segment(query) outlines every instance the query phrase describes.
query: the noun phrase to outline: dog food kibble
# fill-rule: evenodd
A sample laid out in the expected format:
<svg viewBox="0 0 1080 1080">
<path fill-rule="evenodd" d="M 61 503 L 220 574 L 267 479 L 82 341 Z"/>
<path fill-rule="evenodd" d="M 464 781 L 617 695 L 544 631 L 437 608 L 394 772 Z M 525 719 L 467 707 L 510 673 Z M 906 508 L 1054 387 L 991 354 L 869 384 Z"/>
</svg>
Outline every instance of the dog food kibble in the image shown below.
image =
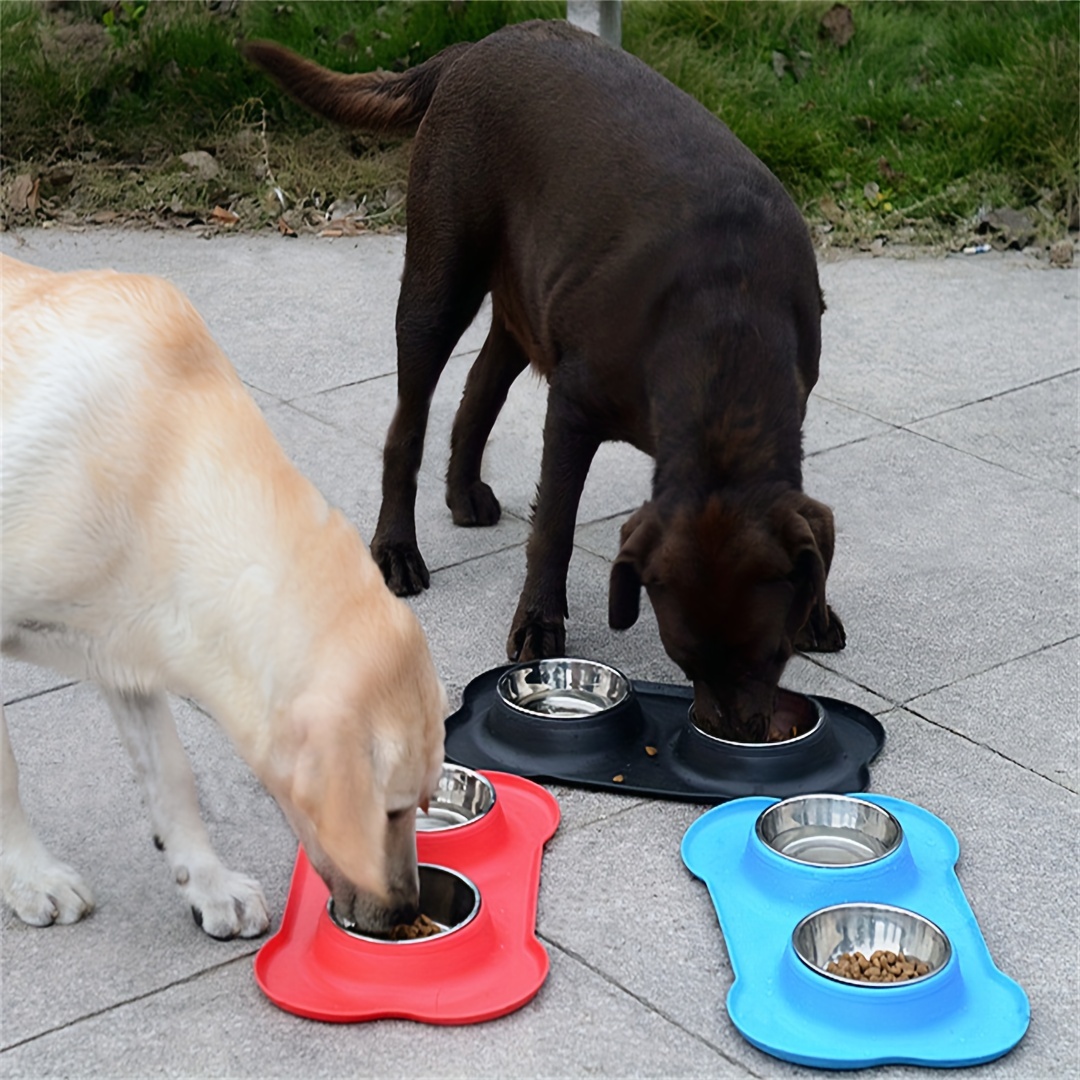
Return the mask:
<svg viewBox="0 0 1080 1080">
<path fill-rule="evenodd" d="M 617 774 L 612 778 L 614 783 L 623 783 L 625 778 L 623 774 Z"/>
<path fill-rule="evenodd" d="M 929 966 L 924 962 L 905 957 L 904 953 L 878 949 L 868 959 L 862 952 L 846 953 L 840 955 L 825 967 L 828 973 L 854 980 L 879 983 L 901 982 L 929 974 Z"/>
<path fill-rule="evenodd" d="M 658 750 L 655 746 L 647 745 L 645 747 L 645 751 L 648 756 L 652 757 L 657 756 Z"/>
<path fill-rule="evenodd" d="M 389 935 L 390 940 L 395 941 L 411 940 L 433 936 L 443 932 L 443 928 L 424 914 L 420 914 L 412 923 L 403 923 L 392 928 Z"/>
</svg>

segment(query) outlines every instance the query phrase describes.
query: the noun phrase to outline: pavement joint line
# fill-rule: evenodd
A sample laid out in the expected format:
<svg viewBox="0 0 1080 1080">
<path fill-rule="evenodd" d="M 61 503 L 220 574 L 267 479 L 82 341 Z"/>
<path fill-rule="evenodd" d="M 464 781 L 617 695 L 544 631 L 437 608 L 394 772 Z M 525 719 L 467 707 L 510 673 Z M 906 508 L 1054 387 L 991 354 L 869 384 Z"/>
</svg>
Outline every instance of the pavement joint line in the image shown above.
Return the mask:
<svg viewBox="0 0 1080 1080">
<path fill-rule="evenodd" d="M 905 429 L 911 425 L 963 410 L 975 405 L 1004 398 L 1021 391 L 1052 382 L 1080 372 L 1080 367 L 1072 367 L 1062 371 L 1048 375 L 977 398 L 930 413 L 905 422 L 901 427 Z"/>
<path fill-rule="evenodd" d="M 216 972 L 242 961 L 249 960 L 256 954 L 262 943 L 258 947 L 219 962 L 163 985 L 125 999 L 113 1002 L 106 1006 L 74 1018 L 68 1021 L 25 1037 L 0 1048 L 0 1057 L 6 1053 L 68 1029 L 77 1027 L 83 1023 L 113 1012 L 135 1003 L 155 997 L 173 988 L 193 982 L 208 974 Z"/>
<path fill-rule="evenodd" d="M 1032 657 L 1072 641 L 1080 639 L 1080 634 L 1070 634 L 1058 640 L 1041 645 L 1026 652 L 1009 657 L 946 683 L 922 691 L 908 699 L 896 702 L 899 707 L 906 707 L 924 697 L 1004 667 L 1012 663 Z"/>
<path fill-rule="evenodd" d="M 903 427 L 876 417 L 870 417 L 880 423 L 888 425 L 888 430 L 874 432 L 860 437 L 854 438 L 846 442 L 827 447 L 804 454 L 805 461 L 837 451 L 886 437 L 905 430 Z M 861 414 L 869 417 L 871 414 Z"/>
<path fill-rule="evenodd" d="M 554 835 L 568 835 L 585 828 L 607 823 L 641 807 L 654 805 L 660 800 L 645 798 L 640 798 L 611 812 L 598 817 L 580 821 L 570 827 L 564 827 L 560 821 L 559 831 Z M 555 780 L 547 782 L 544 786 L 548 787 L 555 786 L 571 786 L 562 781 Z"/>
<path fill-rule="evenodd" d="M 307 391 L 289 398 L 279 399 L 286 404 L 291 404 L 304 398 L 319 397 L 333 393 L 337 391 L 396 376 L 397 372 L 396 367 L 392 370 L 348 381 L 344 383 L 314 391 Z M 479 355 L 479 349 L 471 349 L 452 353 L 447 362 L 456 359 Z"/>
<path fill-rule="evenodd" d="M 1011 476 L 1015 476 L 1035 484 L 1041 489 L 1050 492 L 1060 493 L 1077 500 L 1080 496 L 1074 491 L 1070 491 L 1060 488 L 1041 477 L 1033 476 L 1001 463 L 982 456 L 968 449 L 957 446 L 943 439 L 932 436 L 926 433 L 907 428 L 902 428 L 905 432 L 933 444 L 963 455 L 970 459 L 1001 470 Z"/>
<path fill-rule="evenodd" d="M 510 544 L 479 554 L 465 557 L 460 560 L 439 565 L 430 569 L 431 575 L 458 568 L 489 557 L 516 550 L 525 546 L 526 541 Z"/>
<path fill-rule="evenodd" d="M 3 705 L 7 706 L 16 704 L 43 696 L 59 690 L 65 689 L 79 684 L 80 680 L 71 680 L 46 688 L 26 693 L 8 700 L 4 700 Z"/>
<path fill-rule="evenodd" d="M 797 652 L 799 656 L 823 670 L 880 699 L 887 703 L 887 708 L 882 709 L 874 715 L 890 711 L 895 708 L 904 706 L 902 701 L 893 698 L 881 691 L 860 682 L 844 672 L 830 666 L 819 657 L 824 654 Z"/>
<path fill-rule="evenodd" d="M 287 404 L 292 404 L 305 398 L 322 397 L 338 391 L 393 377 L 397 371 L 389 371 L 349 381 L 345 383 L 321 389 L 313 392 L 307 391 L 283 400 Z"/>
<path fill-rule="evenodd" d="M 250 392 L 254 392 L 271 398 L 277 403 L 284 404 L 285 400 L 275 393 L 267 390 L 241 377 L 241 384 Z"/>
<path fill-rule="evenodd" d="M 754 1077 L 758 1080 L 768 1080 L 768 1075 L 755 1072 L 744 1063 L 726 1053 L 718 1046 L 700 1034 L 690 1029 L 644 997 L 636 993 L 596 966 L 572 949 L 543 934 L 538 934 L 542 941 L 592 972 L 615 989 L 631 998 L 647 1010 L 665 1021 L 714 1052 L 725 1061 L 745 1071 L 747 1075 Z"/>
<path fill-rule="evenodd" d="M 955 729 L 934 720 L 908 705 L 903 705 L 902 709 L 939 730 L 959 738 L 971 745 L 988 751 L 995 757 L 1019 768 L 1030 775 L 1038 777 L 1070 794 L 1077 794 L 1077 791 L 1061 781 L 1048 776 L 1034 768 L 1009 756 L 986 743 Z"/>
</svg>

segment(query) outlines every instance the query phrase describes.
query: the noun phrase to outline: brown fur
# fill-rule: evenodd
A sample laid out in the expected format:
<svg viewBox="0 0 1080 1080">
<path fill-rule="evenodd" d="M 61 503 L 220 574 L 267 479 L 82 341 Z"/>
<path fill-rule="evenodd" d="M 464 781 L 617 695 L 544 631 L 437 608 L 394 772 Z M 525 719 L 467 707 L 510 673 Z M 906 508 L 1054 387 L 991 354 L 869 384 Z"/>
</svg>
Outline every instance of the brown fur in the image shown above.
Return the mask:
<svg viewBox="0 0 1080 1080">
<path fill-rule="evenodd" d="M 416 593 L 430 582 L 415 536 L 416 481 L 431 395 L 450 352 L 489 291 L 494 304 L 491 332 L 470 373 L 453 431 L 446 500 L 458 525 L 490 525 L 499 518 L 499 503 L 479 474 L 484 445 L 513 379 L 530 364 L 550 381 L 544 451 L 525 584 L 507 645 L 511 659 L 563 653 L 567 573 L 578 501 L 594 453 L 603 440 L 627 441 L 656 458 L 652 498 L 624 526 L 622 550 L 612 569 L 609 622 L 622 629 L 636 620 L 641 585 L 649 592 L 666 650 L 695 683 L 697 719 L 708 730 L 734 738 L 763 738 L 771 717 L 778 678 L 794 647 L 842 648 L 844 630 L 826 605 L 824 587 L 833 549 L 832 513 L 801 492 L 801 425 L 818 370 L 822 300 L 806 225 L 776 178 L 708 111 L 632 57 L 560 22 L 534 22 L 508 27 L 473 45 L 456 46 L 403 75 L 337 76 L 270 44 L 249 46 L 246 53 L 309 108 L 352 127 L 386 130 L 391 117 L 401 130 L 420 117 L 409 182 L 409 234 L 397 319 L 399 399 L 385 448 L 382 511 L 371 549 L 393 590 Z"/>
</svg>

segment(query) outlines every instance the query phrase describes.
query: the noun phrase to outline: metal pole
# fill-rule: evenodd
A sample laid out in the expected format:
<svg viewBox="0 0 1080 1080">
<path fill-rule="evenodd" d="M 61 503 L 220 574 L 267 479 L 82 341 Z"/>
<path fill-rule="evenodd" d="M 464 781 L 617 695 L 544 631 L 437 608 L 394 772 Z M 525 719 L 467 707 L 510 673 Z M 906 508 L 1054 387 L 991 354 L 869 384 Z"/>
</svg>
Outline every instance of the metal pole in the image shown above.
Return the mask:
<svg viewBox="0 0 1080 1080">
<path fill-rule="evenodd" d="M 621 46 L 621 0 L 567 0 L 567 21 L 576 26 L 602 37 L 606 41 L 615 46 Z"/>
</svg>

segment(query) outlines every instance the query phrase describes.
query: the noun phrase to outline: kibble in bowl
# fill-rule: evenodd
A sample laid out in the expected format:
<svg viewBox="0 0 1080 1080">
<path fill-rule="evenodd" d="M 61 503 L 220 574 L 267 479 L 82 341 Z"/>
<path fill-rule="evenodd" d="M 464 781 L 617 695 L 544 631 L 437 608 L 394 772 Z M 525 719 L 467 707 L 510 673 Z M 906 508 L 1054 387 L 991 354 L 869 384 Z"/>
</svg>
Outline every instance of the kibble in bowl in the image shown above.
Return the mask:
<svg viewBox="0 0 1080 1080">
<path fill-rule="evenodd" d="M 947 936 L 937 925 L 917 913 L 889 905 L 868 903 L 847 903 L 820 909 L 802 919 L 792 933 L 792 944 L 797 957 L 817 974 L 840 983 L 867 988 L 893 987 L 915 983 L 935 976 L 946 966 L 951 956 L 951 945 Z"/>
<path fill-rule="evenodd" d="M 423 863 L 419 867 L 420 899 L 420 913 L 413 922 L 400 924 L 379 935 L 363 933 L 338 918 L 335 912 L 332 897 L 328 902 L 328 912 L 335 925 L 351 936 L 364 941 L 388 944 L 409 944 L 460 930 L 474 919 L 480 908 L 480 893 L 468 878 L 449 868 Z"/>
</svg>

